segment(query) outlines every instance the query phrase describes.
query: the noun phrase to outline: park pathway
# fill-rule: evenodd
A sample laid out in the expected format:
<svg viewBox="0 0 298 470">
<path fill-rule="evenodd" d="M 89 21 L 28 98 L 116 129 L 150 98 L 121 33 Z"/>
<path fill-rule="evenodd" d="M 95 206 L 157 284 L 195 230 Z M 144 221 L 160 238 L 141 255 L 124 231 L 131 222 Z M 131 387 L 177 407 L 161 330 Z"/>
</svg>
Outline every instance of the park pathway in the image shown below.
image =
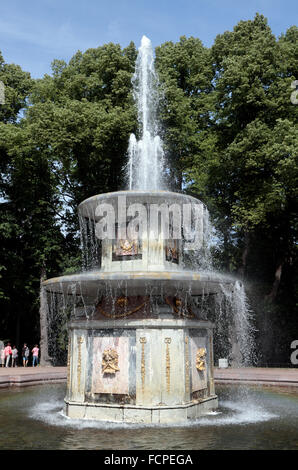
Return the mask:
<svg viewBox="0 0 298 470">
<path fill-rule="evenodd" d="M 67 367 L 44 367 L 38 366 L 36 367 L 16 367 L 0 368 L 0 388 L 4 388 L 11 386 L 22 386 L 35 385 L 47 383 L 54 383 L 65 382 L 67 378 Z"/>
<path fill-rule="evenodd" d="M 215 384 L 226 383 L 224 384 L 242 383 L 254 385 L 283 386 L 294 387 L 298 387 L 298 368 L 266 368 L 249 367 L 245 368 L 215 368 L 214 373 Z"/>
<path fill-rule="evenodd" d="M 215 384 L 239 384 L 258 385 L 277 386 L 298 387 L 298 368 L 214 368 L 214 376 Z M 44 367 L 38 366 L 33 368 L 33 367 L 0 368 L 0 388 L 12 386 L 25 386 L 38 384 L 66 382 L 67 378 L 67 367 Z"/>
</svg>

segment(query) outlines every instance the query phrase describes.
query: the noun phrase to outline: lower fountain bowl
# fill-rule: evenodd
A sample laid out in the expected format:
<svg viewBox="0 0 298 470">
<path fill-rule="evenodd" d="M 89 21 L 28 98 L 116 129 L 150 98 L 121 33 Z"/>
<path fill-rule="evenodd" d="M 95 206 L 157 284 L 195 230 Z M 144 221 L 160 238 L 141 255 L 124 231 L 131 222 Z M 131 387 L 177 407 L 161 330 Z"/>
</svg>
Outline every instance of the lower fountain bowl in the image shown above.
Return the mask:
<svg viewBox="0 0 298 470">
<path fill-rule="evenodd" d="M 166 292 L 169 295 L 174 295 L 179 290 L 189 291 L 192 295 L 214 294 L 220 292 L 222 284 L 231 286 L 236 282 L 232 277 L 216 273 L 185 271 L 126 271 L 114 272 L 91 271 L 78 274 L 68 275 L 50 279 L 43 282 L 43 286 L 49 292 L 87 296 L 90 302 L 94 301 L 110 288 L 121 289 L 125 291 L 127 295 L 143 295 L 148 289 L 152 295 L 158 295 L 162 292 Z"/>
</svg>

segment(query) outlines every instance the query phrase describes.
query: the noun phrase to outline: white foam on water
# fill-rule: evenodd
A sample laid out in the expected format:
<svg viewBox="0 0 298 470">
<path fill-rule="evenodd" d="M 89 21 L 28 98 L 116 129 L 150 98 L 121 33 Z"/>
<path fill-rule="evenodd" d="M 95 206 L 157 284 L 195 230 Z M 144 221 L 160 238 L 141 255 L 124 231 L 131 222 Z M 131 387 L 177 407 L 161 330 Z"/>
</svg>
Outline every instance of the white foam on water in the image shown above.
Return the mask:
<svg viewBox="0 0 298 470">
<path fill-rule="evenodd" d="M 213 419 L 206 416 L 198 419 L 198 425 L 212 425 L 216 426 L 225 425 L 238 425 L 258 423 L 267 421 L 274 418 L 278 418 L 278 415 L 273 413 L 254 403 L 241 402 L 223 401 L 220 405 L 224 408 L 232 412 L 227 415 L 223 411 L 221 416 Z"/>
<path fill-rule="evenodd" d="M 29 413 L 29 417 L 35 420 L 40 421 L 49 425 L 66 427 L 72 429 L 84 429 L 88 428 L 109 430 L 118 429 L 130 429 L 148 427 L 157 427 L 157 425 L 151 425 L 139 423 L 121 423 L 110 421 L 106 421 L 104 422 L 93 419 L 77 419 L 66 416 L 61 406 L 61 401 L 54 401 L 41 402 L 30 409 Z"/>
<path fill-rule="evenodd" d="M 76 419 L 67 417 L 61 408 L 61 402 L 53 401 L 47 401 L 38 404 L 31 408 L 29 416 L 33 419 L 38 420 L 53 426 L 61 426 L 76 429 L 84 429 L 88 428 L 109 430 L 118 429 L 134 429 L 162 427 L 166 428 L 211 426 L 238 425 L 260 423 L 278 417 L 278 415 L 268 411 L 259 405 L 251 403 L 241 402 L 224 401 L 219 404 L 227 411 L 212 411 L 200 418 L 190 420 L 186 423 L 157 424 L 139 423 L 134 423 L 102 422 L 97 420 L 87 419 Z"/>
</svg>

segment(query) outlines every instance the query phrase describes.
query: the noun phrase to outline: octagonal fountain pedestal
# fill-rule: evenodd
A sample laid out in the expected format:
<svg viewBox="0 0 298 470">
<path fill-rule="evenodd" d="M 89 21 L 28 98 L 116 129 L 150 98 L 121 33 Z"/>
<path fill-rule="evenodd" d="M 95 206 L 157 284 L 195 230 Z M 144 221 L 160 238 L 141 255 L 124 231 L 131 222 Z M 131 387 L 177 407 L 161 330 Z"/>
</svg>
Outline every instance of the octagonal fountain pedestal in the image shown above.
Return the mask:
<svg viewBox="0 0 298 470">
<path fill-rule="evenodd" d="M 209 322 L 170 318 L 164 318 L 162 314 L 158 320 L 144 319 L 108 321 L 93 320 L 89 322 L 72 322 L 70 326 L 70 353 L 68 390 L 65 400 L 65 414 L 72 418 L 85 418 L 117 422 L 162 423 L 186 422 L 188 418 L 195 418 L 217 407 L 217 398 L 214 391 L 212 345 L 212 326 Z"/>
<path fill-rule="evenodd" d="M 80 204 L 79 213 L 86 241 L 87 258 L 95 260 L 97 268 L 86 272 L 47 280 L 42 284 L 49 293 L 73 297 L 73 312 L 69 328 L 68 380 L 65 401 L 65 414 L 72 418 L 82 418 L 118 422 L 151 423 L 183 423 L 215 409 L 218 405 L 214 389 L 213 372 L 213 324 L 209 321 L 201 307 L 202 297 L 216 295 L 223 283 L 231 284 L 232 280 L 218 274 L 192 271 L 185 266 L 185 240 L 170 240 L 164 237 L 162 226 L 157 235 L 153 237 L 149 222 L 140 240 L 134 244 L 128 240 L 106 239 L 99 242 L 96 236 L 96 227 L 103 213 L 97 210 L 100 203 L 109 204 L 114 210 L 118 221 L 121 204 L 125 195 L 127 205 L 141 204 L 145 207 L 162 203 L 176 211 L 189 203 L 198 220 L 196 226 L 203 243 L 206 220 L 204 205 L 199 201 L 184 195 L 162 191 L 126 191 L 95 196 Z M 125 226 L 130 217 L 126 216 L 122 220 Z"/>
</svg>

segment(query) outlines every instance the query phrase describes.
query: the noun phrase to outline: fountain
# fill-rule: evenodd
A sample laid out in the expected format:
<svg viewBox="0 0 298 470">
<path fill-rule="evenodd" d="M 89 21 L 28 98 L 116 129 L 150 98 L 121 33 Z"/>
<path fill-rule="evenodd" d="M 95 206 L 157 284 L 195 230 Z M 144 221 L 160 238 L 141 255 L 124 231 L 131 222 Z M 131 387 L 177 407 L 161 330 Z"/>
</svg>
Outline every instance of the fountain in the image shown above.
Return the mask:
<svg viewBox="0 0 298 470">
<path fill-rule="evenodd" d="M 64 334 L 68 334 L 68 384 L 45 384 L 33 387 L 1 389 L 0 412 L 2 428 L 6 430 L 0 437 L 0 449 L 73 450 L 135 450 L 140 449 L 185 451 L 207 449 L 297 449 L 298 415 L 297 375 L 293 369 L 290 382 L 272 382 L 256 379 L 256 385 L 217 384 L 216 388 L 219 398 L 218 410 L 213 378 L 213 337 L 215 356 L 229 359 L 229 365 L 250 366 L 253 352 L 251 315 L 242 282 L 212 270 L 209 246 L 210 226 L 207 209 L 198 199 L 168 191 L 163 178 L 165 171 L 163 147 L 155 113 L 158 103 L 152 48 L 148 39 L 143 37 L 133 81 L 140 126 L 139 136 L 130 136 L 127 169 L 127 191 L 98 195 L 83 201 L 79 208 L 84 269 L 82 273 L 48 280 L 43 283 L 42 298 L 48 300 L 49 350 L 51 357 L 59 357 L 59 344 L 66 344 Z"/>
<path fill-rule="evenodd" d="M 211 298 L 227 288 L 231 293 L 236 281 L 206 268 L 209 225 L 207 209 L 202 202 L 190 196 L 165 190 L 166 186 L 163 182 L 164 156 L 155 113 L 157 106 L 156 77 L 151 42 L 143 36 L 133 79 L 140 129 L 140 141 L 133 134 L 129 140 L 128 190 L 93 196 L 82 202 L 78 208 L 86 271 L 79 274 L 68 275 L 44 281 L 43 285 L 52 301 L 59 295 L 65 308 L 71 298 L 72 310 L 69 328 L 68 376 L 64 410 L 67 417 L 119 422 L 152 423 L 185 423 L 217 408 L 218 402 L 214 389 L 213 372 L 213 323 L 208 320 L 205 307 Z M 195 271 L 193 261 L 194 257 L 196 261 Z"/>
</svg>

